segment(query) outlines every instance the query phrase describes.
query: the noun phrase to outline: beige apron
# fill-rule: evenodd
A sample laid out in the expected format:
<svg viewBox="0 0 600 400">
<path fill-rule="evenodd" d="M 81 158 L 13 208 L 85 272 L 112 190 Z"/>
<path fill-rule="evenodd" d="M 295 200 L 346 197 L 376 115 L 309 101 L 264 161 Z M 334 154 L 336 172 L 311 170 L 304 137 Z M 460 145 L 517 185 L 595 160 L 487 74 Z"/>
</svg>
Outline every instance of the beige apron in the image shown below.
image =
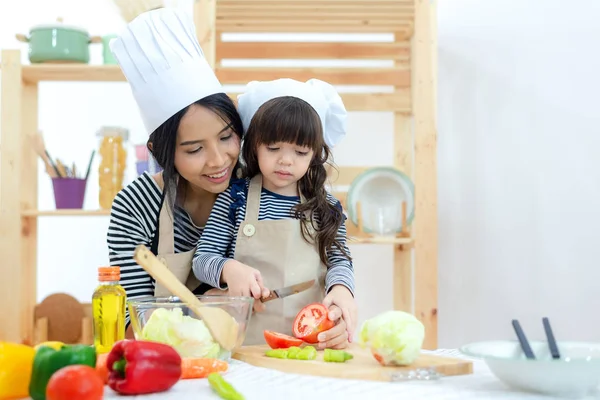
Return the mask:
<svg viewBox="0 0 600 400">
<path fill-rule="evenodd" d="M 201 283 L 195 276 L 192 270 L 192 264 L 195 248 L 189 251 L 181 253 L 175 253 L 174 240 L 174 221 L 172 217 L 173 213 L 168 212 L 167 201 L 163 201 L 159 216 L 159 238 L 157 256 L 177 278 L 181 282 L 185 283 L 190 290 L 195 290 Z M 157 282 L 155 285 L 155 297 L 171 297 L 173 294 L 163 286 Z"/>
<path fill-rule="evenodd" d="M 263 330 L 269 330 L 292 335 L 293 320 L 301 308 L 313 302 L 321 302 L 324 295 L 324 284 L 325 268 L 314 245 L 306 242 L 302 236 L 300 220 L 293 218 L 281 220 L 258 221 L 262 183 L 262 175 L 257 175 L 250 182 L 247 199 L 245 220 L 241 225 L 237 235 L 234 259 L 259 270 L 262 276 L 265 287 L 273 290 L 304 282 L 316 278 L 316 284 L 306 291 L 280 299 L 276 299 L 265 303 L 266 310 L 252 315 L 244 343 L 245 345 L 264 344 Z"/>
</svg>

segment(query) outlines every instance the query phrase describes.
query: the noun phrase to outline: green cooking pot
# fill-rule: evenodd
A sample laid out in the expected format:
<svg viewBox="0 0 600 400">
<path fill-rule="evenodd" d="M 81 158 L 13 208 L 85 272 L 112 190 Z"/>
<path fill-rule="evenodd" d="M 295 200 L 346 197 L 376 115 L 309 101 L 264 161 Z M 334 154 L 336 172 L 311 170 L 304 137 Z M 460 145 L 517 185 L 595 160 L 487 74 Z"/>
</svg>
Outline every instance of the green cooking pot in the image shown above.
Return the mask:
<svg viewBox="0 0 600 400">
<path fill-rule="evenodd" d="M 55 24 L 49 24 L 36 26 L 31 28 L 28 36 L 20 34 L 15 35 L 18 40 L 29 43 L 28 55 L 30 63 L 89 63 L 90 56 L 89 49 L 89 43 L 101 43 L 101 37 L 91 37 L 86 30 L 81 28 L 64 24 L 60 21 Z"/>
</svg>

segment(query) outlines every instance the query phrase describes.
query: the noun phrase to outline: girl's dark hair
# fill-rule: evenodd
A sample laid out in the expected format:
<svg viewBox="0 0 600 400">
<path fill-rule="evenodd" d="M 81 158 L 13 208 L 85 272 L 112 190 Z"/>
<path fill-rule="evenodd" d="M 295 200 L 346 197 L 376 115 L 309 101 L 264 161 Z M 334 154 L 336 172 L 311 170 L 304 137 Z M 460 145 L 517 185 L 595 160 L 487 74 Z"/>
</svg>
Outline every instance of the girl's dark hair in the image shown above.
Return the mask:
<svg viewBox="0 0 600 400">
<path fill-rule="evenodd" d="M 175 167 L 174 162 L 176 150 L 177 137 L 177 133 L 181 120 L 188 110 L 191 105 L 179 111 L 161 125 L 151 134 L 147 143 L 147 147 L 152 155 L 163 170 L 163 175 L 165 199 L 168 203 L 170 211 L 174 206 L 177 193 L 177 185 L 179 174 Z M 196 101 L 192 105 L 201 106 L 207 108 L 217 114 L 233 131 L 241 140 L 243 132 L 243 125 L 235 105 L 229 96 L 224 93 L 216 93 Z M 239 169 L 237 164 L 233 171 Z"/>
<path fill-rule="evenodd" d="M 301 220 L 303 238 L 310 243 L 309 238 L 316 241 L 320 258 L 324 265 L 330 267 L 327 257 L 327 251 L 335 246 L 350 260 L 351 258 L 336 238 L 339 227 L 344 223 L 344 216 L 342 210 L 329 202 L 325 188 L 327 173 L 325 166 L 330 157 L 330 151 L 323 138 L 323 130 L 320 118 L 315 110 L 307 102 L 295 97 L 285 96 L 272 99 L 263 104 L 257 111 L 253 117 L 246 133 L 242 147 L 243 173 L 245 177 L 251 178 L 260 173 L 257 155 L 259 145 L 269 145 L 279 142 L 290 143 L 311 148 L 314 154 L 307 172 L 298 182 L 299 191 L 307 201 L 294 207 L 295 217 Z M 310 223 L 316 234 L 316 238 L 311 234 L 307 224 Z M 319 223 L 317 227 L 314 222 L 314 215 L 318 215 Z M 307 211 L 311 215 L 310 222 L 306 217 Z"/>
</svg>

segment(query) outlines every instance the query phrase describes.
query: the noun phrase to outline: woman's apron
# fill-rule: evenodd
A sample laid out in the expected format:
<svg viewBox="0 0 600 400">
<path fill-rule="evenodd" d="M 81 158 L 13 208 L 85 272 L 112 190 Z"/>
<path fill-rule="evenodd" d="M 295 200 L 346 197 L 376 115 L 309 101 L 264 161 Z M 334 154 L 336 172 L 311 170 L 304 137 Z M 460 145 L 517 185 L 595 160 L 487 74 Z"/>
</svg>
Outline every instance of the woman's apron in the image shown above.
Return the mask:
<svg viewBox="0 0 600 400">
<path fill-rule="evenodd" d="M 180 253 L 175 253 L 174 238 L 174 220 L 172 217 L 175 212 L 169 213 L 168 207 L 163 195 L 158 222 L 158 243 L 153 241 L 152 252 L 160 259 L 177 278 L 180 282 L 184 283 L 190 290 L 202 293 L 211 286 L 202 283 L 196 278 L 192 270 L 192 264 L 195 248 L 189 251 Z M 156 282 L 154 295 L 157 297 L 169 297 L 174 295 L 160 284 Z"/>
<path fill-rule="evenodd" d="M 315 279 L 317 283 L 306 291 L 280 299 L 272 300 L 265 304 L 266 311 L 253 313 L 243 345 L 264 344 L 263 330 L 270 330 L 291 335 L 293 322 L 297 313 L 305 306 L 314 302 L 321 302 L 324 295 L 324 278 L 326 270 L 320 259 L 316 246 L 305 241 L 302 235 L 300 220 L 293 218 L 281 220 L 258 220 L 262 183 L 262 175 L 257 175 L 250 181 L 247 199 L 245 219 L 241 225 L 237 235 L 234 259 L 259 270 L 265 286 L 270 289 L 277 289 Z"/>
</svg>

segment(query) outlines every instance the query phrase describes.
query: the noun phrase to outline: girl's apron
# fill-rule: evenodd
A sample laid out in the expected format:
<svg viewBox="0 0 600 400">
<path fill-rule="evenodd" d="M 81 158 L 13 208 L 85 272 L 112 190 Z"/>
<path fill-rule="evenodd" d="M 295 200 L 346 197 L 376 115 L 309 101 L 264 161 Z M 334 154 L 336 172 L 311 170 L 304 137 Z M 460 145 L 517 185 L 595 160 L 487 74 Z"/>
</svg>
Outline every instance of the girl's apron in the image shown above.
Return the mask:
<svg viewBox="0 0 600 400">
<path fill-rule="evenodd" d="M 253 313 L 243 345 L 264 344 L 263 330 L 270 330 L 291 335 L 294 317 L 305 306 L 314 302 L 321 302 L 324 295 L 324 278 L 326 270 L 320 259 L 316 246 L 306 242 L 302 236 L 300 220 L 293 218 L 281 220 L 258 221 L 262 183 L 262 178 L 260 174 L 251 179 L 248 192 L 245 219 L 241 225 L 237 235 L 234 259 L 259 270 L 266 288 L 277 289 L 315 279 L 317 284 L 305 291 L 285 298 L 272 300 L 265 304 L 266 311 Z"/>
<path fill-rule="evenodd" d="M 202 293 L 211 287 L 209 285 L 203 284 L 196 278 L 192 270 L 192 264 L 195 248 L 189 251 L 181 253 L 175 253 L 174 240 L 174 219 L 171 217 L 174 213 L 169 213 L 163 194 L 158 222 L 158 235 L 155 234 L 151 250 L 168 268 L 177 278 L 180 282 L 184 283 L 190 290 Z M 157 297 L 168 297 L 174 295 L 159 283 L 155 283 L 155 290 L 154 295 Z M 155 242 L 157 237 L 158 243 Z"/>
</svg>

